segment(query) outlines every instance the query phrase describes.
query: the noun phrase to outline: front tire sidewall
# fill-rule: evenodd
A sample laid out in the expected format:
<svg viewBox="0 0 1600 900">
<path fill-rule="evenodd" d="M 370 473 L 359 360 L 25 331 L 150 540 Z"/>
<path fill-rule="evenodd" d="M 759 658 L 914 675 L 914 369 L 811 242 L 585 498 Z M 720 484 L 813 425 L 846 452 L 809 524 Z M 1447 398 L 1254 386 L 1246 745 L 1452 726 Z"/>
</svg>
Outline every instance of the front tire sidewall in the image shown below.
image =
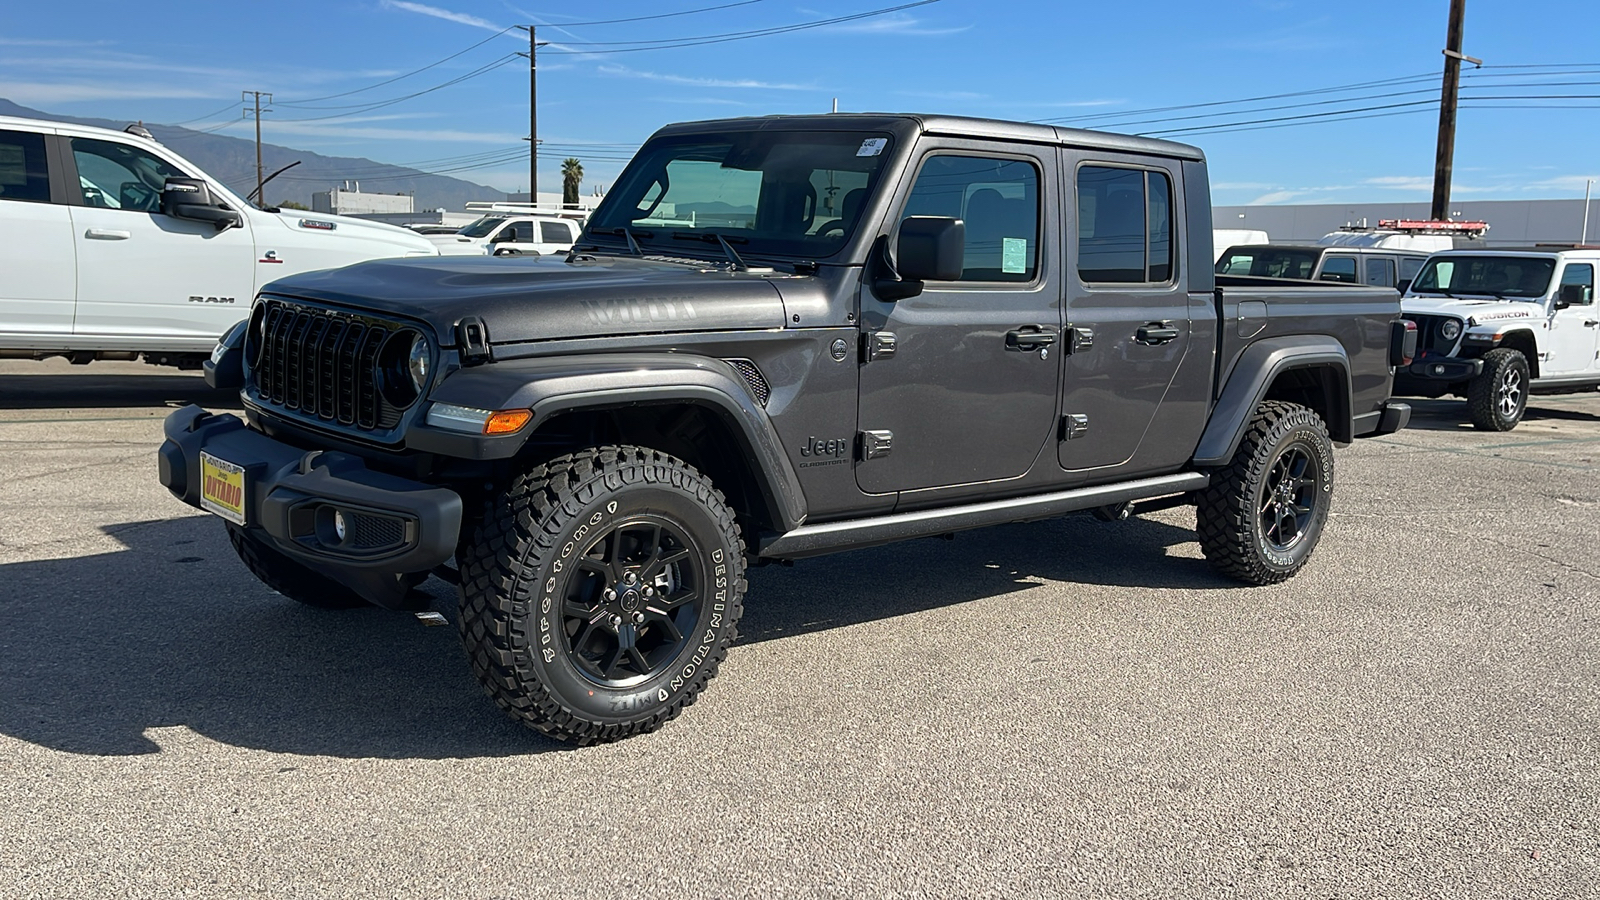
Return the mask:
<svg viewBox="0 0 1600 900">
<path fill-rule="evenodd" d="M 1252 541 L 1262 564 L 1273 573 L 1292 574 L 1300 568 L 1317 545 L 1331 506 L 1333 487 L 1333 463 L 1331 447 L 1326 436 L 1318 430 L 1300 425 L 1286 434 L 1263 455 L 1252 494 L 1256 511 L 1261 509 L 1269 486 L 1267 477 L 1277 460 L 1298 446 L 1315 460 L 1317 468 L 1316 482 L 1313 486 L 1314 508 L 1302 534 L 1288 549 L 1279 549 L 1269 540 L 1261 515 L 1250 517 Z"/>
<path fill-rule="evenodd" d="M 541 555 L 531 551 L 523 558 L 524 571 L 530 572 L 529 641 L 523 662 L 560 704 L 592 723 L 631 723 L 672 708 L 684 696 L 692 697 L 713 673 L 721 649 L 732 639 L 733 618 L 729 613 L 735 597 L 736 573 L 730 559 L 739 552 L 734 534 L 724 530 L 714 516 L 694 498 L 677 491 L 653 487 L 632 487 L 603 493 L 568 521 L 556 546 Z M 672 662 L 656 675 L 621 689 L 602 685 L 580 670 L 571 658 L 564 631 L 563 600 L 572 579 L 579 575 L 572 562 L 594 536 L 619 521 L 647 514 L 670 520 L 685 532 L 694 546 L 695 564 L 704 585 L 700 615 Z"/>
<path fill-rule="evenodd" d="M 1485 369 L 1469 386 L 1469 410 L 1473 424 L 1480 430 L 1506 432 L 1514 429 L 1525 414 L 1530 390 L 1531 371 L 1525 356 L 1520 352 L 1506 347 L 1485 354 Z M 1516 372 L 1520 394 L 1515 409 L 1508 415 L 1501 410 L 1501 389 L 1508 372 Z"/>
</svg>

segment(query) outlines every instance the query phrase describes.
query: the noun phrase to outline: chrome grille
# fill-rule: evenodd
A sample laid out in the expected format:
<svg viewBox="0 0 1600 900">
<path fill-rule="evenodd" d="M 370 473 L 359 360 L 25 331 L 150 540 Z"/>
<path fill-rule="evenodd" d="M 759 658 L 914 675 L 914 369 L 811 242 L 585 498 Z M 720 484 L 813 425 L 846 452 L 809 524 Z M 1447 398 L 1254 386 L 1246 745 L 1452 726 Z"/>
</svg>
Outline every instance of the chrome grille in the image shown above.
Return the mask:
<svg viewBox="0 0 1600 900">
<path fill-rule="evenodd" d="M 399 420 L 401 411 L 385 401 L 378 387 L 377 360 L 385 338 L 399 328 L 274 298 L 266 298 L 254 314 L 248 341 L 260 341 L 259 348 L 247 347 L 247 358 L 252 359 L 251 381 L 259 401 L 303 415 L 364 430 L 393 427 Z"/>
</svg>

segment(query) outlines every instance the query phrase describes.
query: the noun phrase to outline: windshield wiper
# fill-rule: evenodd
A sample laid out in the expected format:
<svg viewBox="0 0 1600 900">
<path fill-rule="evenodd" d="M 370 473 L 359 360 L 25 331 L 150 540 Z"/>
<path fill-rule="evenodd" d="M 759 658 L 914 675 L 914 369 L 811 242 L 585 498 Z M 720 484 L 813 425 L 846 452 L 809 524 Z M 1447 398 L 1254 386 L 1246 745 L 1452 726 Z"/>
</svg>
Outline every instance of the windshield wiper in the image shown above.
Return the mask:
<svg viewBox="0 0 1600 900">
<path fill-rule="evenodd" d="M 749 243 L 747 238 L 738 237 L 730 239 L 719 233 L 711 231 L 704 232 L 673 232 L 673 238 L 677 240 L 692 240 L 706 242 L 715 242 L 719 244 L 733 269 L 737 271 L 748 271 L 749 267 L 732 247 L 732 242 Z"/>
<path fill-rule="evenodd" d="M 586 233 L 622 236 L 626 239 L 629 251 L 633 255 L 643 257 L 643 253 L 637 239 L 642 238 L 648 239 L 653 236 L 651 232 L 645 231 L 638 231 L 625 227 L 620 226 L 612 229 L 597 229 Z M 591 245 L 588 249 L 601 249 L 595 245 Z"/>
</svg>

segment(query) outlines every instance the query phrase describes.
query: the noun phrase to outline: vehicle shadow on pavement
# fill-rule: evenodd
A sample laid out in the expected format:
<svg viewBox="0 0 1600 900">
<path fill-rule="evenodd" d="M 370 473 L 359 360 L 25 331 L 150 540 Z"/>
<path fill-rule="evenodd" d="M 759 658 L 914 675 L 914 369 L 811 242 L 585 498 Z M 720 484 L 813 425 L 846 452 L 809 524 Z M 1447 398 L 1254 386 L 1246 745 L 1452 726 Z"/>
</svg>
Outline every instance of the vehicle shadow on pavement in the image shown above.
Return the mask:
<svg viewBox="0 0 1600 900">
<path fill-rule="evenodd" d="M 235 409 L 239 407 L 238 390 L 217 390 L 210 388 L 198 374 L 101 374 L 85 373 L 81 374 L 0 374 L 0 409 L 151 408 L 197 404 L 212 409 Z"/>
<path fill-rule="evenodd" d="M 742 643 L 753 643 L 893 617 L 1028 590 L 1043 580 L 1120 587 L 1199 590 L 1236 589 L 1241 585 L 1216 573 L 1205 560 L 1167 554 L 1168 548 L 1196 541 L 1193 531 L 1148 518 L 1134 518 L 1118 523 L 1101 522 L 1084 513 L 1049 521 L 999 526 L 957 534 L 953 540 L 922 539 L 797 563 L 794 568 L 767 566 L 749 572 L 750 589 L 740 627 Z"/>
<path fill-rule="evenodd" d="M 511 756 L 569 748 L 510 721 L 489 701 L 471 674 L 455 628 L 423 628 L 411 615 L 376 609 L 328 612 L 297 605 L 260 586 L 237 560 L 219 523 L 209 515 L 122 524 L 104 529 L 127 549 L 84 556 L 0 565 L 0 608 L 7 613 L 0 640 L 0 734 L 74 754 L 131 755 L 162 752 L 163 729 L 180 725 L 212 741 L 274 752 L 354 758 L 461 758 Z M 1194 540 L 1191 530 L 1140 518 L 1113 525 L 1075 516 L 1050 522 L 1004 526 L 958 535 L 955 541 L 922 540 L 750 572 L 751 591 L 741 629 L 745 643 L 773 640 L 1028 590 L 1041 579 L 1112 585 L 1198 589 L 1233 587 L 1198 559 L 1167 556 L 1167 547 Z M 425 586 L 436 608 L 455 620 L 454 588 L 434 579 Z"/>
<path fill-rule="evenodd" d="M 6 611 L 0 653 L 0 733 L 65 752 L 99 755 L 160 753 L 163 735 L 145 730 L 181 725 L 213 741 L 276 752 L 343 757 L 417 758 L 518 756 L 567 747 L 510 721 L 487 699 L 469 669 L 455 628 L 425 628 L 408 614 L 375 609 L 333 612 L 307 608 L 277 596 L 254 580 L 235 556 L 217 519 L 201 516 L 118 525 L 106 529 L 128 549 L 95 555 L 0 565 L 0 608 Z"/>
<path fill-rule="evenodd" d="M 1460 400 L 1404 398 L 1406 402 L 1412 405 L 1413 415 L 1406 430 L 1465 432 L 1476 431 L 1471 423 L 1465 401 Z M 1523 422 L 1557 421 L 1600 422 L 1600 417 L 1584 411 L 1551 406 L 1541 406 L 1539 396 L 1530 399 L 1523 416 Z"/>
</svg>

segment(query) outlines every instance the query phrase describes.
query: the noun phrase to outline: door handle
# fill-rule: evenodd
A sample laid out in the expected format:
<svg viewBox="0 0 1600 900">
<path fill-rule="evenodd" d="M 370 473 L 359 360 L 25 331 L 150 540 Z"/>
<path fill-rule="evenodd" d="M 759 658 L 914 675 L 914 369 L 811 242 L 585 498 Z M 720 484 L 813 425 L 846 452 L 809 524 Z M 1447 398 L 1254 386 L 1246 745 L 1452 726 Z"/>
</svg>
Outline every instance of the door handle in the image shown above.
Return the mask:
<svg viewBox="0 0 1600 900">
<path fill-rule="evenodd" d="M 89 239 L 104 240 L 125 240 L 131 238 L 131 233 L 123 230 L 112 230 L 108 229 L 88 228 L 85 233 L 85 237 Z"/>
<path fill-rule="evenodd" d="M 1053 345 L 1056 341 L 1056 335 L 1039 325 L 1021 326 L 1006 333 L 1006 346 L 1007 350 L 1028 351 L 1034 350 Z"/>
<path fill-rule="evenodd" d="M 1135 340 L 1140 343 L 1148 345 L 1161 345 L 1177 339 L 1181 332 L 1166 322 L 1153 322 L 1140 327 L 1136 333 Z"/>
<path fill-rule="evenodd" d="M 1600 324 L 1600 320 L 1585 320 L 1583 324 L 1586 327 L 1594 327 Z"/>
</svg>

